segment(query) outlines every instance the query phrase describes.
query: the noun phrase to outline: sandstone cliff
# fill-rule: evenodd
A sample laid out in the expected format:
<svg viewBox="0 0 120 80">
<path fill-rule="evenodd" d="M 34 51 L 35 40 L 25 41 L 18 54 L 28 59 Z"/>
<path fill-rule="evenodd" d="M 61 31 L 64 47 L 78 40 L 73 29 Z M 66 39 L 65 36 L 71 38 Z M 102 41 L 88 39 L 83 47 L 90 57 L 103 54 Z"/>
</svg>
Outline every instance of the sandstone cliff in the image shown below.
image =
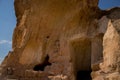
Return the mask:
<svg viewBox="0 0 120 80">
<path fill-rule="evenodd" d="M 21 80 L 61 80 L 79 80 L 77 74 L 80 71 L 92 71 L 92 76 L 93 80 L 107 80 L 105 79 L 111 80 L 110 75 L 117 73 L 114 77 L 119 77 L 119 50 L 119 41 L 120 35 L 119 37 L 120 17 L 120 9 L 118 8 L 112 9 L 105 11 L 100 10 L 98 7 L 98 0 L 90 0 L 92 1 L 86 0 L 15 0 L 15 9 L 17 20 L 17 24 L 13 36 L 13 40 L 12 49 L 9 53 L 4 60 L 2 64 L 2 70 L 1 79 L 6 80 L 6 78 L 15 78 Z M 112 69 L 115 65 L 115 69 L 113 71 Z M 104 77 L 102 73 L 106 74 Z M 110 76 L 109 78 L 106 77 Z M 120 79 L 115 79 L 118 80 Z"/>
</svg>

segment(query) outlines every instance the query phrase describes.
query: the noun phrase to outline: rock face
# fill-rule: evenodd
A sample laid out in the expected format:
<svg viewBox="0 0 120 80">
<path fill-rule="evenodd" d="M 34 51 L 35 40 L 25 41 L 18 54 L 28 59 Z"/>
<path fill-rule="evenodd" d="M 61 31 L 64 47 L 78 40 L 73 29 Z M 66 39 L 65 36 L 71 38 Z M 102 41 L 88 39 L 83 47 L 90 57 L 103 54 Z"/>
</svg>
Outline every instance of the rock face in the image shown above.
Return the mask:
<svg viewBox="0 0 120 80">
<path fill-rule="evenodd" d="M 2 64 L 1 77 L 2 80 L 6 80 L 6 78 L 12 79 L 27 80 L 77 80 L 81 79 L 86 80 L 86 76 L 87 77 L 90 77 L 90 73 L 92 70 L 92 76 L 93 80 L 106 80 L 106 78 L 109 80 L 114 80 L 111 78 L 116 78 L 116 80 L 119 80 L 119 54 L 120 56 L 119 50 L 119 46 L 120 38 L 119 34 L 120 20 L 120 8 L 115 8 L 107 11 L 103 11 L 99 10 L 98 6 L 98 0 L 90 0 L 92 1 L 86 0 L 15 0 L 15 9 L 17 20 L 17 25 L 14 31 L 12 49 L 9 53 L 4 60 Z M 85 78 L 81 78 L 79 73 L 85 73 Z M 87 80 L 91 79 L 89 78 Z"/>
<path fill-rule="evenodd" d="M 92 72 L 92 73 L 94 80 L 120 80 L 120 57 L 119 59 L 120 55 L 120 31 L 119 33 L 120 29 L 120 15 L 116 15 L 119 14 L 120 14 L 120 8 L 116 8 L 112 9 L 109 15 L 107 15 L 108 20 L 105 20 L 107 21 L 103 23 L 107 23 L 107 29 L 104 35 L 103 40 L 103 62 L 99 64 L 100 70 L 95 72 L 96 71 Z"/>
</svg>

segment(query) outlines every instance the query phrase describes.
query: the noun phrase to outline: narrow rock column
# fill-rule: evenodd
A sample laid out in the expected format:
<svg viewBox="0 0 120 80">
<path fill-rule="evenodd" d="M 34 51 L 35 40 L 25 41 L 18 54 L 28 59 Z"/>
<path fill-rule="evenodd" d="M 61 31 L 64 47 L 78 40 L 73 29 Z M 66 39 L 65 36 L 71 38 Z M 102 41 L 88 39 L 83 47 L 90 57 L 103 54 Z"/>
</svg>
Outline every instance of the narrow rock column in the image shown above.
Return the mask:
<svg viewBox="0 0 120 80">
<path fill-rule="evenodd" d="M 103 43 L 104 52 L 103 50 L 104 60 L 103 65 L 101 66 L 104 71 L 107 72 L 119 71 L 120 67 L 119 64 L 120 66 L 120 20 L 112 20 L 114 21 L 109 21 L 107 30 L 104 36 Z"/>
</svg>

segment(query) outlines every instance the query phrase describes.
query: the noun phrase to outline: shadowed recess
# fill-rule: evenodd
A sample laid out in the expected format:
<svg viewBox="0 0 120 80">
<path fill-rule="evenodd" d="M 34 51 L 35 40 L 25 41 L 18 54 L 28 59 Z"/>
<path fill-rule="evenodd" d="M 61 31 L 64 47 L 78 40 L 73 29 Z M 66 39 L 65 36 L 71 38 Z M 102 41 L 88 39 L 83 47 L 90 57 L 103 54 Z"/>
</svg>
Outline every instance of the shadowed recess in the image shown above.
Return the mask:
<svg viewBox="0 0 120 80">
<path fill-rule="evenodd" d="M 91 72 L 92 71 L 78 71 L 77 74 L 77 80 L 92 80 L 91 75 L 90 76 Z"/>
<path fill-rule="evenodd" d="M 50 66 L 51 64 L 49 61 L 49 56 L 47 55 L 43 63 L 35 65 L 35 68 L 34 66 L 33 70 L 38 71 L 44 71 L 44 70 L 46 66 Z"/>
</svg>

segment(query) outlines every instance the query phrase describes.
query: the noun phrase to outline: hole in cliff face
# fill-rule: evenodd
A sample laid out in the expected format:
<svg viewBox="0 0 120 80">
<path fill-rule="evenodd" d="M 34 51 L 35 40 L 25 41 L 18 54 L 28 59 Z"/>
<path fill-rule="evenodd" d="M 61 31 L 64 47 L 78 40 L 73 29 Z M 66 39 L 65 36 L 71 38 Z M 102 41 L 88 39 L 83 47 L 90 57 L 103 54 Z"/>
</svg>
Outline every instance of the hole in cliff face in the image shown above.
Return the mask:
<svg viewBox="0 0 120 80">
<path fill-rule="evenodd" d="M 49 39 L 50 37 L 51 36 L 47 36 L 46 39 Z"/>
<path fill-rule="evenodd" d="M 76 76 L 76 80 L 91 80 L 90 74 L 91 72 L 91 41 L 89 39 L 85 38 L 81 39 L 73 40 L 71 43 L 71 51 L 72 49 L 71 55 L 73 63 L 74 69 Z"/>
<path fill-rule="evenodd" d="M 77 80 L 92 80 L 91 75 L 90 76 L 91 72 L 92 71 L 78 71 L 77 74 Z"/>
<path fill-rule="evenodd" d="M 44 61 L 43 62 L 43 63 L 35 65 L 35 68 L 34 66 L 33 70 L 38 71 L 44 71 L 44 70 L 46 66 L 50 66 L 51 64 L 49 61 L 49 56 L 47 55 Z"/>
</svg>

